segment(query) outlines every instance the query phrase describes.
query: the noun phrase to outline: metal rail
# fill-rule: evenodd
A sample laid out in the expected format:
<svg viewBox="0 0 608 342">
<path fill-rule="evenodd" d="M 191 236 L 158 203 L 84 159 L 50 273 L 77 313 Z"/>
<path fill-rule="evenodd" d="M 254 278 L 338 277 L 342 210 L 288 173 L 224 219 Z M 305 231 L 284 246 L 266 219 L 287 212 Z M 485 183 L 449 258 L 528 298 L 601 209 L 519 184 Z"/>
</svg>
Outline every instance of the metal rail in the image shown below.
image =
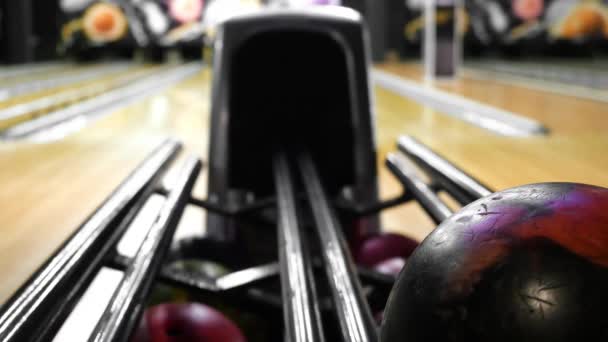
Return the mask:
<svg viewBox="0 0 608 342">
<path fill-rule="evenodd" d="M 374 322 L 357 276 L 356 270 L 346 244 L 340 224 L 329 205 L 329 201 L 324 191 L 316 168 L 309 154 L 301 154 L 298 161 L 302 178 L 310 205 L 321 246 L 320 246 L 336 312 L 343 336 L 345 341 L 352 342 L 378 341 L 378 336 Z"/>
<path fill-rule="evenodd" d="M 281 282 L 283 302 L 283 312 L 285 328 L 285 340 L 292 342 L 322 341 L 322 325 L 316 299 L 313 295 L 314 278 L 307 279 L 307 276 L 314 277 L 313 273 L 308 271 L 311 267 L 310 255 L 304 244 L 306 238 L 302 235 L 297 216 L 297 207 L 293 183 L 291 178 L 288 164 L 285 155 L 281 153 L 276 156 L 273 162 L 275 185 L 278 201 L 278 222 L 277 227 Z"/>
<path fill-rule="evenodd" d="M 160 276 L 166 278 L 171 278 L 175 280 L 180 279 L 186 284 L 190 286 L 195 286 L 201 289 L 217 293 L 244 288 L 261 281 L 277 276 L 279 273 L 279 265 L 275 262 L 274 262 L 251 267 L 227 274 L 218 278 L 205 277 L 199 274 L 192 274 L 186 271 L 169 267 L 165 267 L 161 272 Z"/>
<path fill-rule="evenodd" d="M 130 63 L 122 64 L 96 67 L 91 70 L 84 71 L 68 75 L 62 75 L 51 78 L 46 78 L 27 82 L 19 83 L 10 87 L 0 88 L 0 100 L 5 100 L 14 97 L 30 94 L 52 88 L 65 86 L 85 81 L 94 80 L 95 78 L 104 77 L 111 73 L 115 73 L 122 72 L 134 66 Z"/>
<path fill-rule="evenodd" d="M 96 83 L 52 94 L 25 102 L 21 102 L 17 104 L 4 108 L 0 110 L 0 121 L 14 121 L 26 116 L 33 117 L 43 115 L 45 111 L 49 112 L 56 108 L 68 105 L 76 101 L 81 101 L 98 95 L 110 89 L 115 89 L 125 86 L 134 81 L 142 78 L 153 73 L 153 70 L 142 69 L 137 71 L 118 76 L 114 79 L 104 82 L 100 84 Z"/>
<path fill-rule="evenodd" d="M 252 203 L 235 206 L 223 205 L 209 200 L 192 197 L 190 203 L 219 215 L 236 217 L 237 216 L 245 216 L 249 214 L 252 214 L 264 209 L 274 207 L 276 206 L 276 198 L 272 197 L 260 199 Z"/>
<path fill-rule="evenodd" d="M 386 164 L 389 169 L 398 179 L 403 185 L 407 192 L 411 193 L 413 197 L 417 199 L 419 203 L 438 225 L 452 214 L 452 211 L 416 173 L 416 172 L 408 163 L 404 156 L 396 153 L 389 153 L 386 160 Z"/>
<path fill-rule="evenodd" d="M 9 79 L 24 75 L 31 75 L 44 72 L 47 72 L 54 69 L 58 69 L 65 68 L 70 65 L 66 63 L 56 62 L 50 62 L 48 63 L 26 64 L 9 67 L 4 67 L 0 68 L 0 77 L 3 81 Z"/>
<path fill-rule="evenodd" d="M 430 149 L 412 137 L 408 136 L 401 136 L 398 140 L 398 148 L 426 171 L 428 172 L 433 179 L 462 205 L 466 205 L 482 197 L 490 195 L 493 191 Z"/>
<path fill-rule="evenodd" d="M 125 271 L 125 275 L 89 339 L 90 342 L 113 341 L 125 341 L 135 323 L 137 323 L 141 313 L 143 303 L 150 289 L 152 283 L 161 267 L 172 238 L 187 202 L 202 164 L 198 158 L 190 157 L 184 163 L 177 182 L 158 215 L 154 224 L 151 228 L 141 245 L 129 268 Z"/>
<path fill-rule="evenodd" d="M 543 124 L 525 116 L 479 102 L 433 87 L 427 87 L 416 81 L 406 79 L 382 70 L 374 70 L 372 74 L 374 82 L 383 88 L 432 108 L 439 113 L 451 116 L 468 123 L 502 136 L 515 137 L 527 137 L 548 134 L 548 130 Z"/>
<path fill-rule="evenodd" d="M 251 216 L 264 209 L 276 207 L 276 197 L 261 198 L 252 203 L 233 206 L 219 204 L 210 200 L 197 198 L 194 197 L 190 199 L 190 203 L 219 215 L 233 217 L 242 217 Z M 367 216 L 375 214 L 383 210 L 403 204 L 413 199 L 409 194 L 402 194 L 386 200 L 368 203 L 359 203 L 342 200 L 336 200 L 334 204 L 337 210 L 355 216 Z M 302 194 L 295 194 L 297 202 L 305 198 Z M 162 189 L 159 193 L 163 194 L 165 193 Z"/>
<path fill-rule="evenodd" d="M 161 269 L 156 278 L 158 282 L 188 290 L 203 296 L 207 296 L 237 305 L 244 305 L 258 309 L 263 309 L 259 305 L 270 307 L 274 310 L 281 310 L 281 298 L 257 285 L 269 279 L 279 276 L 279 262 L 272 262 L 233 272 L 218 278 L 213 278 L 202 273 L 166 265 Z M 116 254 L 110 260 L 110 264 L 104 265 L 117 270 L 125 271 L 132 263 L 131 258 Z"/>
<path fill-rule="evenodd" d="M 125 217 L 133 217 L 136 212 L 132 208 L 142 195 L 158 181 L 181 147 L 179 142 L 171 139 L 166 141 L 133 171 L 130 175 L 75 233 L 18 291 L 0 310 L 0 340 L 4 342 L 30 341 L 41 336 L 40 330 L 44 330 L 66 316 L 66 312 L 72 307 L 86 286 L 84 279 L 90 278 L 101 264 L 104 252 L 109 251 L 128 224 L 123 224 L 117 227 L 119 221 L 125 221 Z"/>
<path fill-rule="evenodd" d="M 198 63 L 190 63 L 147 76 L 122 87 L 114 89 L 95 97 L 80 102 L 75 104 L 46 114 L 31 120 L 12 126 L 5 130 L 0 132 L 0 139 L 13 140 L 20 139 L 43 133 L 75 119 L 88 121 L 110 111 L 127 105 L 128 104 L 162 90 L 169 86 L 190 76 L 199 71 L 203 66 Z"/>
</svg>

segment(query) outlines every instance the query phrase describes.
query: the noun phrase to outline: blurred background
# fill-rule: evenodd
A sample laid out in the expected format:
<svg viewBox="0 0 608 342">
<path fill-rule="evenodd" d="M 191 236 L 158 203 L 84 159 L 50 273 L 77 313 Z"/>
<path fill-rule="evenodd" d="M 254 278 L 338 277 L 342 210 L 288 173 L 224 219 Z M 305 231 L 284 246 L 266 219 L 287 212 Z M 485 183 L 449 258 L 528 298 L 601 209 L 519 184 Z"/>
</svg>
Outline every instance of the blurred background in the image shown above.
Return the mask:
<svg viewBox="0 0 608 342">
<path fill-rule="evenodd" d="M 283 6 L 297 7 L 309 4 L 332 4 L 354 8 L 364 15 L 371 29 L 375 60 L 394 59 L 414 59 L 420 57 L 423 31 L 425 24 L 423 13 L 424 0 L 178 0 L 122 0 L 106 1 L 84 0 L 24 0 L 18 1 L 2 0 L 0 19 L 1 62 L 7 64 L 67 58 L 87 60 L 111 57 L 131 58 L 135 56 L 153 60 L 163 59 L 167 50 L 177 51 L 186 58 L 201 58 L 203 45 L 212 41 L 215 28 L 218 23 L 236 14 Z M 490 58 L 495 59 L 537 61 L 548 57 L 568 59 L 574 61 L 600 61 L 608 55 L 608 1 L 560 0 L 464 0 L 458 10 L 458 29 L 463 38 L 463 52 L 466 59 Z M 454 12 L 438 9 L 436 25 L 451 25 Z"/>
</svg>

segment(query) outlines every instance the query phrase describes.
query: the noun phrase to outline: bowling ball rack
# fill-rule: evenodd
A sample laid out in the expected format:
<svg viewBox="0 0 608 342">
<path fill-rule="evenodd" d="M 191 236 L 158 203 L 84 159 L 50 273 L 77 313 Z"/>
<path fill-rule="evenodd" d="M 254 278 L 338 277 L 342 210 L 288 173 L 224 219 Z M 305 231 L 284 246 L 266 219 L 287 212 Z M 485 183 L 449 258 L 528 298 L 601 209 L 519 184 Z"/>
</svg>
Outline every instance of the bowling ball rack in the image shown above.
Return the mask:
<svg viewBox="0 0 608 342">
<path fill-rule="evenodd" d="M 404 194 L 395 198 L 374 203 L 349 203 L 332 199 L 327 196 L 313 159 L 305 150 L 300 153 L 278 152 L 273 159 L 274 180 L 276 195 L 242 207 L 222 207 L 210 201 L 193 197 L 191 192 L 202 165 L 197 157 L 188 157 L 179 168 L 179 175 L 169 189 L 163 188 L 163 177 L 179 153 L 182 144 L 172 139 L 165 141 L 143 162 L 131 174 L 58 250 L 15 294 L 2 308 L 0 315 L 0 338 L 4 341 L 44 341 L 51 340 L 80 299 L 101 266 L 118 269 L 124 272 L 124 277 L 94 330 L 90 341 L 126 341 L 139 321 L 153 284 L 162 283 L 181 288 L 197 296 L 255 314 L 260 319 L 271 322 L 273 333 L 264 337 L 269 340 L 314 341 L 324 340 L 374 341 L 378 339 L 378 325 L 371 313 L 383 309 L 395 278 L 354 264 L 345 235 L 349 227 L 343 227 L 338 215 L 364 216 L 373 215 L 385 209 L 416 200 L 437 224 L 452 213 L 436 193 L 443 190 L 463 205 L 492 191 L 412 137 L 404 136 L 398 140 L 398 152 L 388 154 L 386 166 L 404 186 Z M 260 244 L 273 243 L 277 259 L 258 265 L 245 267 L 216 279 L 166 266 L 171 257 L 171 241 L 186 205 L 194 205 L 216 214 L 261 223 L 260 231 L 271 229 L 276 236 L 274 241 L 258 240 Z M 163 194 L 166 200 L 135 257 L 127 258 L 117 252 L 116 245 L 146 201 L 152 194 Z M 202 239 L 197 245 L 199 255 L 234 264 L 248 265 L 239 251 L 238 242 L 213 241 Z M 414 164 L 426 173 L 431 182 L 425 182 L 414 168 Z M 271 219 L 260 214 L 268 207 L 276 212 Z M 276 328 L 282 316 L 284 324 Z"/>
<path fill-rule="evenodd" d="M 192 301 L 202 302 L 223 312 L 243 329 L 249 341 L 378 341 L 378 318 L 385 306 L 396 277 L 356 265 L 351 254 L 367 237 L 379 235 L 379 212 L 415 200 L 437 224 L 453 213 L 437 194 L 443 190 L 463 206 L 491 192 L 488 188 L 410 136 L 399 137 L 398 151 L 388 155 L 385 165 L 403 186 L 402 194 L 382 201 L 377 197 L 376 156 L 368 66 L 369 47 L 361 17 L 356 12 L 336 8 L 301 12 L 281 11 L 246 16 L 228 21 L 219 29 L 215 49 L 210 147 L 207 168 L 209 190 L 207 200 L 191 195 L 203 162 L 191 155 L 174 167 L 182 143 L 170 138 L 154 150 L 20 289 L 0 308 L 0 341 L 51 341 L 78 305 L 101 269 L 109 268 L 121 271 L 123 276 L 88 336 L 88 341 L 128 341 L 139 323 L 155 285 L 163 284 L 186 291 Z M 164 196 L 164 202 L 154 216 L 136 253 L 130 256 L 121 255 L 117 247 L 151 196 Z M 174 236 L 186 206 L 196 206 L 207 211 L 206 234 L 198 238 L 176 240 Z M 234 271 L 221 276 L 211 276 L 171 265 L 176 261 L 194 259 L 219 263 Z M 170 185 L 163 181 L 169 168 L 179 171 Z M 285 55 L 273 54 L 278 43 Z M 419 175 L 426 172 L 428 182 Z"/>
</svg>

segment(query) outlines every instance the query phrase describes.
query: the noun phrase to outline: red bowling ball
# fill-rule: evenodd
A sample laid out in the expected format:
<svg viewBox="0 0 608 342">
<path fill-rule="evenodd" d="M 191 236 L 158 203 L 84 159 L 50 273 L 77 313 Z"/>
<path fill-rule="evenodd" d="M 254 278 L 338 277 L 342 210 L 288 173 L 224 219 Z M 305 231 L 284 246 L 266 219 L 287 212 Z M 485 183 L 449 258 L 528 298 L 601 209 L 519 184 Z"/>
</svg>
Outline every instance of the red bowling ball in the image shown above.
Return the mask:
<svg viewBox="0 0 608 342">
<path fill-rule="evenodd" d="M 168 303 L 158 305 L 150 308 L 146 311 L 136 332 L 131 341 L 136 342 L 245 342 L 246 340 L 242 333 L 236 325 L 222 314 L 208 306 L 197 303 Z"/>
<path fill-rule="evenodd" d="M 391 233 L 385 233 L 369 237 L 362 242 L 355 252 L 355 260 L 359 265 L 372 268 L 380 263 L 392 258 L 408 258 L 418 245 L 418 242 L 412 239 L 399 234 Z"/>
<path fill-rule="evenodd" d="M 608 303 L 608 189 L 588 185 L 565 183 L 548 183 L 523 186 L 496 193 L 472 203 L 446 220 L 422 242 L 407 262 L 394 287 L 386 309 L 381 334 L 381 342 L 408 341 L 412 342 L 431 341 L 516 341 L 520 342 L 559 341 L 606 341 L 608 337 L 608 317 L 605 313 Z"/>
<path fill-rule="evenodd" d="M 385 274 L 394 276 L 398 275 L 406 263 L 406 259 L 402 257 L 394 257 L 383 261 L 375 265 L 374 265 L 373 269 L 377 272 Z"/>
</svg>

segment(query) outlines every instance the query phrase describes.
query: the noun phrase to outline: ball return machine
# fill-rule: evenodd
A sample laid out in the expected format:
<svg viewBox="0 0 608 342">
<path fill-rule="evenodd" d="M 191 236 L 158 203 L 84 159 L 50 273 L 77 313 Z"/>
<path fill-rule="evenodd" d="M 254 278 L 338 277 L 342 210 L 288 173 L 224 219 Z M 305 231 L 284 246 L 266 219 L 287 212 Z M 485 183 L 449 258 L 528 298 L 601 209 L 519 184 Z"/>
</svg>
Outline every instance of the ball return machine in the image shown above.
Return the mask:
<svg viewBox="0 0 608 342">
<path fill-rule="evenodd" d="M 463 205 L 492 192 L 483 185 L 411 137 L 400 138 L 397 151 L 386 160 L 387 167 L 405 187 L 402 196 L 382 201 L 378 200 L 373 105 L 370 94 L 368 46 L 367 35 L 360 15 L 343 7 L 296 11 L 282 10 L 243 16 L 226 21 L 218 31 L 213 66 L 212 123 L 208 168 L 208 199 L 201 199 L 190 195 L 203 163 L 196 157 L 190 157 L 178 167 L 178 178 L 167 187 L 161 181 L 180 151 L 181 143 L 171 138 L 158 146 L 48 260 L 0 309 L 0 341 L 51 341 L 63 330 L 95 279 L 104 268 L 118 271 L 122 275 L 84 338 L 89 341 L 128 341 L 139 321 L 153 286 L 160 283 L 184 289 L 201 301 L 247 314 L 261 333 L 245 331 L 248 340 L 307 342 L 312 341 L 377 341 L 379 325 L 372 315 L 382 311 L 395 278 L 355 265 L 350 252 L 369 234 L 379 233 L 379 211 L 416 199 L 438 224 L 452 213 L 436 194 L 445 190 Z M 121 254 L 116 248 L 152 196 L 162 196 L 163 201 L 140 240 L 139 248 L 130 255 Z M 208 210 L 207 234 L 199 239 L 171 242 L 185 207 L 192 205 Z M 192 257 L 218 261 L 235 271 L 215 278 L 170 266 L 171 261 Z M 426 173 L 431 182 L 425 182 L 411 165 L 415 163 Z"/>
</svg>

